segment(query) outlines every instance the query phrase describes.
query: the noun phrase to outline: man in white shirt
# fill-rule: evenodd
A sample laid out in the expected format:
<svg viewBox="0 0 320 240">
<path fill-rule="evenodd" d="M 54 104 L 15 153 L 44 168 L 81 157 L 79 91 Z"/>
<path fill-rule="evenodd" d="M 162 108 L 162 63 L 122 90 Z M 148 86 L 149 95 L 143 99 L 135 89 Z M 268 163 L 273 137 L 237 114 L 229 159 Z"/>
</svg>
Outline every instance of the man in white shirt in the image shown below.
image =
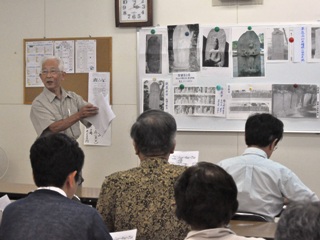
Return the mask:
<svg viewBox="0 0 320 240">
<path fill-rule="evenodd" d="M 234 179 L 237 185 L 238 191 L 239 211 L 257 213 L 265 216 L 269 221 L 273 221 L 275 216 L 281 213 L 285 200 L 292 201 L 317 201 L 319 200 L 315 193 L 310 190 L 290 169 L 280 164 L 269 159 L 277 147 L 278 142 L 283 138 L 283 122 L 270 114 L 263 113 L 250 116 L 247 120 L 245 127 L 245 140 L 248 147 L 241 156 L 223 160 L 217 164 L 225 169 Z"/>
</svg>

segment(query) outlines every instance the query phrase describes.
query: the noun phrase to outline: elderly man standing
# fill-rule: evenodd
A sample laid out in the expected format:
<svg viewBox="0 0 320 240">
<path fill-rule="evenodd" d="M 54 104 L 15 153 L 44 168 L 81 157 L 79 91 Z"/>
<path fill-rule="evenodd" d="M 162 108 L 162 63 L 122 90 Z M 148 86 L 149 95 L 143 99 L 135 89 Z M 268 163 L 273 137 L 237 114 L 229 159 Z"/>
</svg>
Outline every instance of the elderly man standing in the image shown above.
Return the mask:
<svg viewBox="0 0 320 240">
<path fill-rule="evenodd" d="M 110 231 L 119 231 L 133 229 L 137 229 L 137 240 L 164 240 L 173 239 L 175 240 L 184 239 L 188 231 L 188 225 L 175 217 L 174 196 L 173 186 L 176 179 L 185 169 L 185 167 L 168 164 L 169 155 L 174 152 L 175 146 L 175 137 L 177 129 L 175 119 L 168 113 L 158 110 L 148 110 L 141 114 L 131 128 L 131 136 L 135 151 L 141 162 L 140 166 L 126 171 L 118 172 L 106 177 L 102 185 L 97 204 L 97 209 L 101 214 L 107 226 Z"/>
<path fill-rule="evenodd" d="M 98 108 L 84 101 L 82 97 L 73 92 L 64 90 L 61 85 L 62 81 L 64 81 L 66 73 L 65 74 L 62 60 L 58 57 L 52 57 L 44 57 L 41 63 L 42 69 L 40 75 L 42 81 L 44 85 L 44 88 L 42 93 L 34 99 L 31 109 L 30 117 L 38 136 L 44 135 L 48 133 L 56 133 L 61 132 L 72 138 L 76 139 L 81 135 L 79 120 L 88 128 L 92 125 L 84 118 L 96 115 L 98 112 Z"/>
</svg>

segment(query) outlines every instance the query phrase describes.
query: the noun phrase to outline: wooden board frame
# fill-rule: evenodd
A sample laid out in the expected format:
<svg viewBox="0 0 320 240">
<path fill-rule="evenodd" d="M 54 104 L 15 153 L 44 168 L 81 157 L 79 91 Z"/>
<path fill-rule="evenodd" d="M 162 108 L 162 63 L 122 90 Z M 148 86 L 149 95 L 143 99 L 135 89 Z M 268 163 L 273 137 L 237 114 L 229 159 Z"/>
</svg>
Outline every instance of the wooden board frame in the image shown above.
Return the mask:
<svg viewBox="0 0 320 240">
<path fill-rule="evenodd" d="M 47 38 L 25 39 L 23 41 L 24 57 L 23 61 L 24 69 L 23 85 L 24 89 L 24 104 L 31 104 L 35 97 L 39 95 L 42 91 L 44 87 L 26 87 L 25 80 L 26 82 L 26 44 L 29 42 L 45 41 L 49 41 L 84 40 L 96 40 L 97 45 L 97 57 L 96 61 L 97 65 L 97 72 L 110 72 L 110 104 L 112 104 L 112 37 L 91 37 L 85 38 Z M 88 101 L 88 73 L 67 73 L 65 79 L 62 84 L 63 88 L 67 90 L 73 91 L 82 96 L 85 101 Z"/>
</svg>

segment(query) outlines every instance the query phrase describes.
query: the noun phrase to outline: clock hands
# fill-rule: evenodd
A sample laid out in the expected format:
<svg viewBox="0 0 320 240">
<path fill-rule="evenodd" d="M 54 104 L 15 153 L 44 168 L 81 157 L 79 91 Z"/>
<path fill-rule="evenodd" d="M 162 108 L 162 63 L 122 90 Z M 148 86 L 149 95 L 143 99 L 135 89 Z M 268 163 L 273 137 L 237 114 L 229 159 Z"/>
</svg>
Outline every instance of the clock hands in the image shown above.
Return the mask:
<svg viewBox="0 0 320 240">
<path fill-rule="evenodd" d="M 140 5 L 144 2 L 140 2 L 139 4 L 135 4 L 137 3 L 135 2 L 134 1 L 133 8 L 137 9 L 141 7 Z"/>
</svg>

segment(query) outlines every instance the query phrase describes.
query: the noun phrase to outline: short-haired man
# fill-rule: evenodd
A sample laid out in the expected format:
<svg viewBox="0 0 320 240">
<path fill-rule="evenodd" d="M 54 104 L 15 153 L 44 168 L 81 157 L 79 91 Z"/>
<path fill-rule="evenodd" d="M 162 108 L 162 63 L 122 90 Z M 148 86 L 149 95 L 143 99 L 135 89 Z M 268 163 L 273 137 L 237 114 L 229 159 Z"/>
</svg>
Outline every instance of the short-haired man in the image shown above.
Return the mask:
<svg viewBox="0 0 320 240">
<path fill-rule="evenodd" d="M 58 57 L 53 56 L 49 57 L 44 57 L 41 62 L 42 69 L 40 75 L 40 77 L 44 85 L 43 91 L 34 100 L 31 107 L 30 118 L 38 136 L 61 132 L 72 138 L 76 139 L 81 135 L 79 121 L 83 123 L 86 127 L 90 127 L 91 125 L 85 118 L 96 115 L 98 112 L 98 108 L 84 101 L 82 97 L 71 91 L 66 91 L 61 85 L 65 78 L 65 75 L 63 61 Z"/>
<path fill-rule="evenodd" d="M 248 147 L 241 156 L 223 160 L 217 164 L 222 167 L 233 177 L 237 185 L 238 191 L 239 211 L 257 213 L 265 216 L 269 221 L 273 221 L 275 216 L 281 213 L 285 199 L 289 201 L 297 201 L 301 200 L 312 201 L 317 201 L 319 200 L 315 193 L 310 190 L 290 169 L 276 162 L 269 159 L 276 148 L 278 143 L 283 138 L 283 122 L 270 114 L 263 113 L 249 116 L 245 125 L 245 140 Z"/>
<path fill-rule="evenodd" d="M 174 210 L 174 199 L 173 186 L 176 179 L 185 169 L 185 167 L 168 164 L 169 155 L 174 152 L 175 146 L 175 137 L 177 129 L 175 119 L 168 113 L 158 110 L 148 110 L 141 114 L 131 128 L 131 136 L 135 151 L 141 162 L 140 166 L 126 171 L 118 172 L 106 177 L 102 185 L 100 194 L 97 203 L 97 207 L 110 231 L 119 231 L 133 229 L 137 229 L 137 239 L 153 240 L 184 239 L 188 231 L 188 226 L 184 222 L 180 221 L 175 217 Z"/>
<path fill-rule="evenodd" d="M 51 239 L 68 240 L 72 239 L 91 240 L 112 240 L 112 239 L 99 213 L 93 208 L 77 201 L 71 200 L 76 191 L 78 186 L 83 180 L 81 172 L 84 162 L 84 154 L 76 141 L 63 134 L 52 134 L 37 139 L 30 149 L 30 157 L 34 180 L 38 189 L 27 196 L 8 205 L 4 211 L 0 228 L 0 239 L 11 240 Z"/>
</svg>

